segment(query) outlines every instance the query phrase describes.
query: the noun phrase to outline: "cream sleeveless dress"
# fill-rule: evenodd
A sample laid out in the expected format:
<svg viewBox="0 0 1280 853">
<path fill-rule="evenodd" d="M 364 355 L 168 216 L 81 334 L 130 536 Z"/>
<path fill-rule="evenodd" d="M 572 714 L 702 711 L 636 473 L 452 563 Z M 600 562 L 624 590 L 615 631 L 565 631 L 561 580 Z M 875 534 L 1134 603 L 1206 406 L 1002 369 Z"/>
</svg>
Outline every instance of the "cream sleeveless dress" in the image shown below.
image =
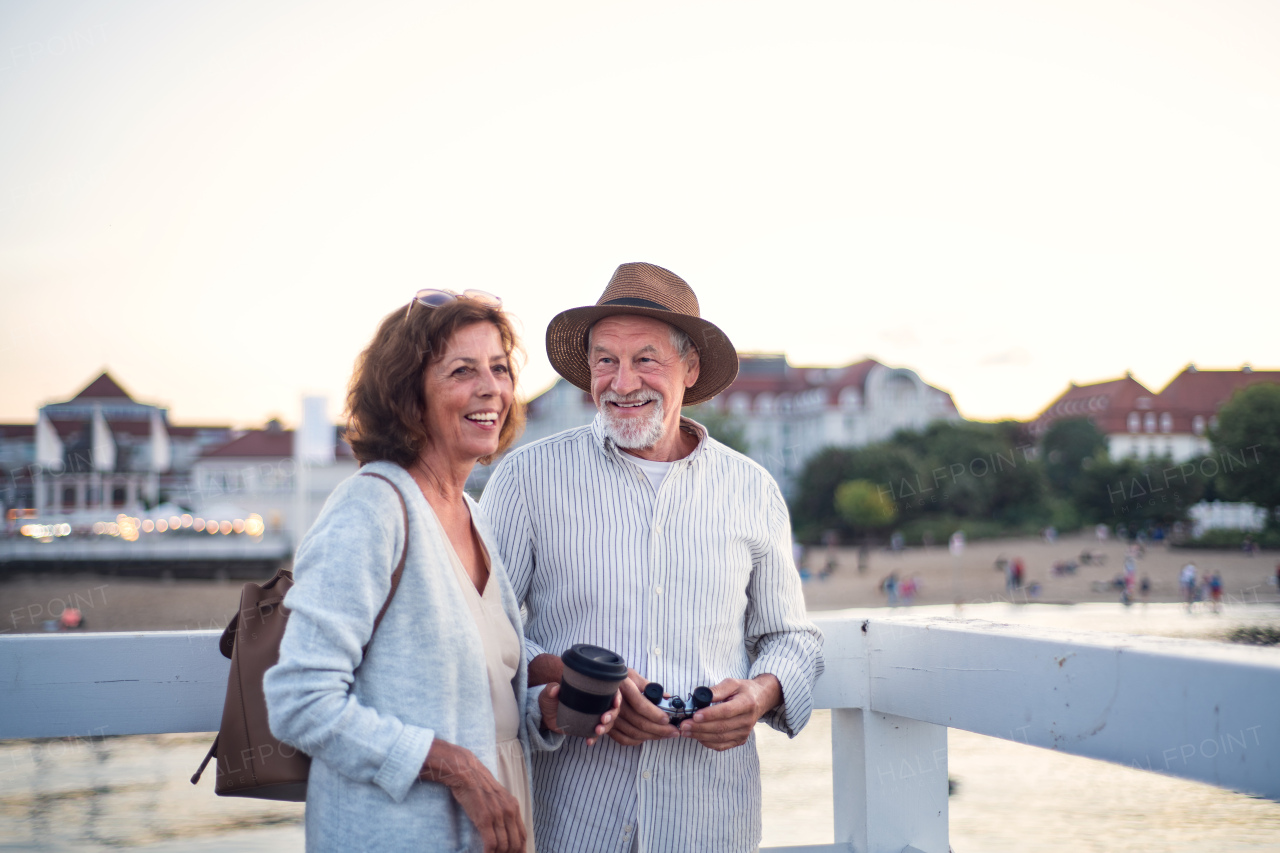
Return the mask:
<svg viewBox="0 0 1280 853">
<path fill-rule="evenodd" d="M 503 608 L 498 584 L 489 579 L 481 595 L 446 536 L 445 540 L 458 583 L 483 642 L 496 728 L 497 779 L 518 801 L 526 831 L 526 852 L 533 853 L 534 845 L 531 796 L 524 754 L 518 738 L 521 716 L 511 682 L 517 671 L 521 649 L 519 637 Z M 487 569 L 492 569 L 488 553 L 481 541 L 480 548 Z"/>
</svg>

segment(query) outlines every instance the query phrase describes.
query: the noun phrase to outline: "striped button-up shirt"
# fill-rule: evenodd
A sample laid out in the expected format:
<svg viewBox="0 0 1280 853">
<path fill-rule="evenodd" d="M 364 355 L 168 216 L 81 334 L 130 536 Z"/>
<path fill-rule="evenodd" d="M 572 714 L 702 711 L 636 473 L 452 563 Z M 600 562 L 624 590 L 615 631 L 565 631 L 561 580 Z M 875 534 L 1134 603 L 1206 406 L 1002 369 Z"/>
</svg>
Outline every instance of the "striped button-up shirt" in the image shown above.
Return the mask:
<svg viewBox="0 0 1280 853">
<path fill-rule="evenodd" d="M 697 433 L 697 449 L 674 464 L 658 489 L 607 439 L 598 415 L 594 424 L 561 433 L 510 453 L 488 482 L 480 503 L 492 525 L 517 597 L 526 609 L 527 654 L 562 653 L 577 642 L 613 649 L 646 679 L 661 683 L 671 695 L 687 696 L 695 687 L 771 673 L 780 681 L 785 701 L 761 720 L 793 736 L 809 720 L 813 684 L 822 670 L 821 634 L 806 616 L 799 578 L 792 559 L 789 514 L 777 484 L 761 466 L 710 438 L 702 426 L 682 418 L 682 428 Z M 676 738 L 627 747 L 605 738 L 592 747 L 573 737 L 559 751 L 532 755 L 537 847 L 544 853 L 629 851 L 634 843 L 643 853 L 738 853 L 757 849 L 761 835 L 759 767 L 754 735 L 743 746 L 717 753 L 692 739 Z"/>
</svg>

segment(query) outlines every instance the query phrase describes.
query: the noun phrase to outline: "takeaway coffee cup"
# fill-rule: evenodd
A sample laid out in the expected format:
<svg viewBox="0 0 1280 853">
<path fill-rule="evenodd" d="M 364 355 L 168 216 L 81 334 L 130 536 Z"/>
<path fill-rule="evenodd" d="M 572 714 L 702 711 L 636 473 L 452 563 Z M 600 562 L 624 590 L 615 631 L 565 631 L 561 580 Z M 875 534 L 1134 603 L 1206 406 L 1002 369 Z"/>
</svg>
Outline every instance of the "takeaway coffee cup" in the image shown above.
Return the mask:
<svg viewBox="0 0 1280 853">
<path fill-rule="evenodd" d="M 601 715 L 612 707 L 614 697 L 627 674 L 625 659 L 610 650 L 587 644 L 576 644 L 561 655 L 564 666 L 558 699 L 560 706 L 557 712 L 557 726 L 567 734 L 585 738 L 593 736 Z"/>
</svg>

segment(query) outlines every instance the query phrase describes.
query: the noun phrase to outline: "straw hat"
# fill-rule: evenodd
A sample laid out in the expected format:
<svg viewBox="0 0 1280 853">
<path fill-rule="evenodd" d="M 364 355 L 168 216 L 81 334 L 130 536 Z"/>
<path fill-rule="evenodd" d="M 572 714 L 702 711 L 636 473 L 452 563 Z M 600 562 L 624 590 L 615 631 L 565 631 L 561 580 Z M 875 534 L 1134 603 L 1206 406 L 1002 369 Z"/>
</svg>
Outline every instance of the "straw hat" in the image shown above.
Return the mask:
<svg viewBox="0 0 1280 853">
<path fill-rule="evenodd" d="M 669 270 L 647 263 L 625 263 L 619 266 L 596 305 L 570 309 L 554 317 L 547 329 L 546 346 L 551 363 L 560 375 L 584 391 L 591 392 L 591 375 L 586 356 L 587 334 L 592 325 L 604 317 L 616 315 L 638 315 L 661 320 L 684 331 L 699 350 L 700 372 L 697 382 L 684 392 L 683 405 L 693 405 L 711 399 L 731 384 L 738 373 L 738 358 L 733 344 L 719 328 L 700 317 L 699 301 L 687 283 Z"/>
</svg>

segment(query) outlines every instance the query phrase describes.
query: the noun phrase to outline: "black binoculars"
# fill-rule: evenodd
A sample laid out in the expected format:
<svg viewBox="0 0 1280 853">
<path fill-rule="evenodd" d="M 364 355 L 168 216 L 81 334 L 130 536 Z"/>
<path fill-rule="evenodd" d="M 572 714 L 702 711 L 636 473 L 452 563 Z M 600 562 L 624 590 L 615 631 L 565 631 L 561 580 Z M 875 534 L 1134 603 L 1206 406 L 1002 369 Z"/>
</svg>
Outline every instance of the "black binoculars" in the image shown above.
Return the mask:
<svg viewBox="0 0 1280 853">
<path fill-rule="evenodd" d="M 710 706 L 713 702 L 712 690 L 704 686 L 697 687 L 687 699 L 676 696 L 664 699 L 664 690 L 661 684 L 649 682 L 642 691 L 646 699 L 666 713 L 672 725 L 678 725 L 683 721 L 692 717 L 697 710 Z"/>
</svg>

